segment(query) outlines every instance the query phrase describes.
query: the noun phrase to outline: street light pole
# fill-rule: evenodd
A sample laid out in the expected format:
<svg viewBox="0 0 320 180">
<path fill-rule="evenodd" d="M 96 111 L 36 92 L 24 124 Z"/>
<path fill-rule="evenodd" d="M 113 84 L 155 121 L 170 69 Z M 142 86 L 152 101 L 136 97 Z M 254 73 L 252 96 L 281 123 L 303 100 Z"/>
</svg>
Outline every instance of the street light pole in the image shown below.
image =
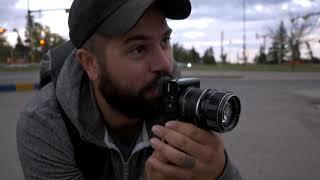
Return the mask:
<svg viewBox="0 0 320 180">
<path fill-rule="evenodd" d="M 246 0 L 243 0 L 243 58 L 244 64 L 247 64 L 247 60 L 246 49 L 246 23 L 247 19 L 246 14 Z"/>
<path fill-rule="evenodd" d="M 30 63 L 32 60 L 32 55 L 33 45 L 32 34 L 31 36 L 32 32 L 32 20 L 30 8 L 30 4 L 29 0 L 27 0 L 27 32 L 28 36 L 27 39 L 29 43 L 29 47 L 30 49 L 29 53 Z"/>
</svg>

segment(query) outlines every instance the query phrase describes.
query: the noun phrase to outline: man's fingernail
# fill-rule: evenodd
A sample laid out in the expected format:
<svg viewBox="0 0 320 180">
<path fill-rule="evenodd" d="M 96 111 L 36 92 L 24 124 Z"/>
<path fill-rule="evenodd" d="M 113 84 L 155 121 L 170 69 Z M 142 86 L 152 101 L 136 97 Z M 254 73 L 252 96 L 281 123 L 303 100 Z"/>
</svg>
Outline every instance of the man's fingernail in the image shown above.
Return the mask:
<svg viewBox="0 0 320 180">
<path fill-rule="evenodd" d="M 168 121 L 170 122 L 166 122 L 165 126 L 168 127 L 173 128 L 175 126 L 176 122 L 174 121 Z"/>
<path fill-rule="evenodd" d="M 151 145 L 155 144 L 155 139 L 153 137 L 151 140 L 150 138 L 150 143 Z"/>
<path fill-rule="evenodd" d="M 153 130 L 151 131 L 155 134 L 158 134 L 160 129 L 159 125 L 154 125 L 151 130 Z"/>
<path fill-rule="evenodd" d="M 153 148 L 155 148 L 157 146 L 158 142 L 159 141 L 155 138 L 151 138 L 153 139 L 150 139 L 150 143 Z"/>
</svg>

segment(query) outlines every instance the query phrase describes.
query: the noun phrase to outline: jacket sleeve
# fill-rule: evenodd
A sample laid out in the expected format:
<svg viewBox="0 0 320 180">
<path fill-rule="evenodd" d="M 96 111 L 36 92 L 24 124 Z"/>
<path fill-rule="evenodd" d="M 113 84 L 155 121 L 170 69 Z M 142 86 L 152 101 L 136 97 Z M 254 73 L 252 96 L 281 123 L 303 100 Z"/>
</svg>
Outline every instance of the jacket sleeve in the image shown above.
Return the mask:
<svg viewBox="0 0 320 180">
<path fill-rule="evenodd" d="M 80 180 L 84 179 L 77 167 L 74 158 L 73 148 L 66 129 L 62 119 L 59 119 L 60 114 L 48 111 L 46 108 L 39 108 L 31 112 L 27 110 L 21 114 L 17 126 L 17 146 L 20 160 L 24 175 L 26 180 L 32 180 L 36 179 L 42 180 L 55 179 L 62 180 L 67 179 Z"/>
<path fill-rule="evenodd" d="M 221 175 L 217 180 L 242 180 L 242 178 L 239 172 L 239 171 L 231 162 L 226 151 L 225 150 L 226 163 L 223 173 Z"/>
</svg>

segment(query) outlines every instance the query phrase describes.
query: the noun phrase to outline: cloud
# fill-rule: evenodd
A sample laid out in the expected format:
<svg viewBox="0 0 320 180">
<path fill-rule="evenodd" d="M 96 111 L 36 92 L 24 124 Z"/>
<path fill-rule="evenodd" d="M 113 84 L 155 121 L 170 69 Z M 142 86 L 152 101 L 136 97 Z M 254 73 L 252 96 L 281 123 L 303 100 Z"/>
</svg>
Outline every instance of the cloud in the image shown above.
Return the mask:
<svg viewBox="0 0 320 180">
<path fill-rule="evenodd" d="M 21 24 L 24 24 L 25 20 L 25 17 L 27 13 L 27 11 L 23 9 L 16 8 L 15 5 L 17 1 L 15 0 L 0 0 L 0 5 L 1 3 L 0 10 L 0 26 L 8 29 L 8 30 L 21 27 L 20 23 Z"/>
<path fill-rule="evenodd" d="M 6 35 L 11 43 L 14 44 L 16 43 L 17 34 L 11 30 L 15 29 L 14 28 L 18 29 L 21 37 L 24 38 L 24 33 L 26 25 L 26 21 L 28 2 L 27 0 L 0 0 L 1 5 L 0 10 L 0 27 L 4 27 L 8 30 Z M 39 22 L 50 27 L 52 32 L 58 33 L 68 39 L 68 27 L 67 23 L 68 15 L 63 11 L 44 11 L 40 13 L 38 12 L 32 12 L 31 14 L 36 22 Z M 61 9 L 70 8 L 72 1 L 70 0 L 41 0 L 41 2 L 34 0 L 29 0 L 30 4 L 30 10 L 34 11 L 35 10 L 57 9 Z"/>
<path fill-rule="evenodd" d="M 303 7 L 311 7 L 313 3 L 312 1 L 308 0 L 293 0 L 293 3 L 299 5 Z"/>
<path fill-rule="evenodd" d="M 265 19 L 273 19 L 279 16 L 285 16 L 289 14 L 289 12 L 296 13 L 304 13 L 311 10 L 319 10 L 320 0 L 245 0 L 246 4 L 247 18 L 248 21 L 257 21 Z M 193 0 L 192 3 L 193 8 L 192 13 L 193 18 L 203 17 L 203 16 L 221 19 L 228 21 L 242 21 L 243 15 L 243 0 L 214 0 L 216 1 L 208 0 Z"/>
<path fill-rule="evenodd" d="M 216 54 L 219 54 L 221 32 L 224 31 L 224 39 L 225 49 L 230 53 L 230 57 L 236 57 L 236 54 L 241 54 L 242 50 L 243 36 L 243 0 L 191 0 L 193 8 L 190 16 L 187 20 L 175 21 L 169 20 L 168 23 L 173 30 L 172 43 L 178 42 L 188 47 L 194 46 L 198 51 L 203 52 L 207 47 L 212 46 L 216 49 Z M 247 46 L 251 54 L 256 51 L 262 42 L 262 38 L 257 39 L 255 34 L 263 35 L 267 33 L 269 27 L 273 27 L 283 20 L 288 23 L 289 15 L 301 16 L 311 12 L 320 12 L 320 0 L 245 0 L 247 5 L 246 14 L 247 21 L 246 25 L 247 29 Z M 3 26 L 9 30 L 15 28 L 19 29 L 21 35 L 23 36 L 23 30 L 26 24 L 27 4 L 27 0 L 0 0 L 1 5 L 0 10 L 0 26 Z M 68 15 L 61 11 L 51 12 L 33 13 L 36 21 L 46 25 L 50 26 L 52 32 L 60 33 L 63 37 L 68 38 L 68 27 L 67 23 Z M 35 10 L 40 9 L 69 8 L 73 0 L 30 0 L 30 9 Z M 9 39 L 16 39 L 16 34 L 11 32 L 7 32 Z M 313 48 L 318 48 L 319 44 L 314 43 Z"/>
</svg>

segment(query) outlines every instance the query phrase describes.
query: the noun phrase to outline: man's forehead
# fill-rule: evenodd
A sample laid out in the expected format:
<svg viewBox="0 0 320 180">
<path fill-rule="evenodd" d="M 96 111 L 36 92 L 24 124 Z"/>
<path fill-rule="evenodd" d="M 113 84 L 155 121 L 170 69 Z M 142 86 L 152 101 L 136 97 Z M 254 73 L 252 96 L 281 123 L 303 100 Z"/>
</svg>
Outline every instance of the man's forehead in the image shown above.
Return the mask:
<svg viewBox="0 0 320 180">
<path fill-rule="evenodd" d="M 124 34 L 123 35 L 124 38 L 132 36 L 137 34 L 141 34 L 142 33 L 146 35 L 154 33 L 164 33 L 170 29 L 167 24 L 166 18 L 165 17 L 163 13 L 159 9 L 155 8 L 151 8 L 147 10 L 142 17 L 134 27 L 128 32 Z"/>
</svg>

